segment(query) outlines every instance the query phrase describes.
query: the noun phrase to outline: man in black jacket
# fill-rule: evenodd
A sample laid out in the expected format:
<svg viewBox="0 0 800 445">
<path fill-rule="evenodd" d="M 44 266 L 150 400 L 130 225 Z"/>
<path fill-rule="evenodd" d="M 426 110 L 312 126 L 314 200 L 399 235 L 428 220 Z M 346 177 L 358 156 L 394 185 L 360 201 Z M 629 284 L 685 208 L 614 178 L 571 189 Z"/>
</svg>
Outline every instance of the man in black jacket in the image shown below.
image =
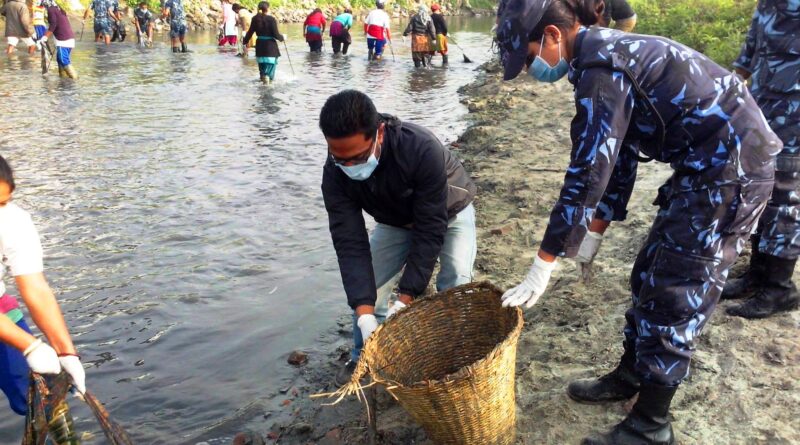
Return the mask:
<svg viewBox="0 0 800 445">
<path fill-rule="evenodd" d="M 477 190 L 459 160 L 427 129 L 378 112 L 369 97 L 358 91 L 346 90 L 329 97 L 320 114 L 320 126 L 328 145 L 328 157 L 323 170 L 322 189 L 331 232 L 349 305 L 354 311 L 354 346 L 350 360 L 336 377 L 337 384 L 346 384 L 359 357 L 364 340 L 377 328 L 379 322 L 400 310 L 425 291 L 438 257 L 441 269 L 437 279 L 437 289 L 441 291 L 471 281 L 476 248 L 474 209 L 471 203 Z M 372 235 L 368 236 L 362 211 L 371 215 L 377 223 Z M 396 283 L 400 289 L 398 299 L 389 307 L 389 298 Z"/>
</svg>

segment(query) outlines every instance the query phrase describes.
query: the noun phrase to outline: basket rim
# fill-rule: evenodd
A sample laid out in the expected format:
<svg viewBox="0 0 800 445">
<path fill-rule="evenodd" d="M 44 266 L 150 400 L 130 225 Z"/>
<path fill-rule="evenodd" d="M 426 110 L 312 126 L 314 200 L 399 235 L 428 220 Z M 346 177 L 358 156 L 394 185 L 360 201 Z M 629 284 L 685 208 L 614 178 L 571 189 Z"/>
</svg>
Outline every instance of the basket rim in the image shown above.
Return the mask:
<svg viewBox="0 0 800 445">
<path fill-rule="evenodd" d="M 362 359 L 366 362 L 368 373 L 375 383 L 386 384 L 391 384 L 392 388 L 387 389 L 404 388 L 402 389 L 422 388 L 437 384 L 446 384 L 469 378 L 473 374 L 473 370 L 498 355 L 500 351 L 519 338 L 524 324 L 523 311 L 518 307 L 508 308 L 514 311 L 516 316 L 515 325 L 502 341 L 498 342 L 493 349 L 482 358 L 460 368 L 454 372 L 446 374 L 442 378 L 422 380 L 406 385 L 397 382 L 380 379 L 372 370 L 367 358 L 362 353 Z M 502 294 L 502 290 L 491 282 L 485 280 L 483 281 L 469 283 L 461 286 L 471 286 L 478 289 L 482 288 L 491 290 Z M 367 345 L 377 338 L 376 334 L 393 320 L 389 319 L 378 327 L 364 345 L 362 351 L 367 349 Z M 425 301 L 433 300 L 436 294 L 413 300 L 409 306 L 419 304 Z M 391 318 L 405 315 L 403 310 Z M 501 306 L 501 300 L 496 303 Z M 447 290 L 455 289 L 459 286 Z"/>
</svg>

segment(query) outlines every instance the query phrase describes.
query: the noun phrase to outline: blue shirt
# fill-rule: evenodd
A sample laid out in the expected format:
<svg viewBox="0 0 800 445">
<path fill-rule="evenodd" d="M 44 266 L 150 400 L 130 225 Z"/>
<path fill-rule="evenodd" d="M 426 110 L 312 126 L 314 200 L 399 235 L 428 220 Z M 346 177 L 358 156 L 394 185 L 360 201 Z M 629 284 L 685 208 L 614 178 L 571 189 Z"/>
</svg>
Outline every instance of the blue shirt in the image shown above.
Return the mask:
<svg viewBox="0 0 800 445">
<path fill-rule="evenodd" d="M 94 21 L 99 22 L 108 21 L 109 17 L 109 9 L 113 9 L 113 4 L 108 0 L 93 0 L 90 5 L 90 7 L 94 12 Z"/>
<path fill-rule="evenodd" d="M 164 4 L 164 8 L 169 10 L 170 19 L 171 23 L 175 23 L 180 25 L 184 25 L 186 21 L 184 9 L 181 0 L 167 0 Z"/>
<path fill-rule="evenodd" d="M 353 18 L 352 14 L 348 13 L 341 13 L 333 20 L 342 23 L 345 28 L 345 29 L 349 29 L 352 27 L 353 23 Z"/>
</svg>

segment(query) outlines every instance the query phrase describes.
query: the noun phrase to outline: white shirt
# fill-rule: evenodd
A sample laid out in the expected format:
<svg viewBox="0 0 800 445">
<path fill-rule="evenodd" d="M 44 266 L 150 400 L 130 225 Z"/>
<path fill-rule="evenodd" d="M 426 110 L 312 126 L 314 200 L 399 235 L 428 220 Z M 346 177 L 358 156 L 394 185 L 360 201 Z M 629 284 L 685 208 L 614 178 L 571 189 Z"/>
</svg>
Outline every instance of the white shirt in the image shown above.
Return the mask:
<svg viewBox="0 0 800 445">
<path fill-rule="evenodd" d="M 0 297 L 7 291 L 3 280 L 6 270 L 14 277 L 24 275 L 43 272 L 43 253 L 38 233 L 28 212 L 22 209 L 11 201 L 0 209 Z"/>
<path fill-rule="evenodd" d="M 390 27 L 390 19 L 388 15 L 384 10 L 378 9 L 374 9 L 369 13 L 364 22 L 367 25 L 373 25 L 377 26 L 382 27 L 388 30 Z M 368 35 L 367 38 L 375 38 Z"/>
</svg>

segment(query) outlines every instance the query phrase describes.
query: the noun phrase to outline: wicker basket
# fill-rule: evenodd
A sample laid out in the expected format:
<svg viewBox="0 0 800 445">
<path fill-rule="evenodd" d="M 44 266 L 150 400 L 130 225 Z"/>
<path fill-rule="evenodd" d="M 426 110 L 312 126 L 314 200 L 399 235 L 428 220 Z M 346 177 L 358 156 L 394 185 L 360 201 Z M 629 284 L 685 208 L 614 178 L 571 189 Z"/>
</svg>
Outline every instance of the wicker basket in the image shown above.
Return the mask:
<svg viewBox="0 0 800 445">
<path fill-rule="evenodd" d="M 429 438 L 438 444 L 490 445 L 511 444 L 515 439 L 515 364 L 517 343 L 523 324 L 522 312 L 517 308 L 502 308 L 500 303 L 501 291 L 490 283 L 483 282 L 460 286 L 416 302 L 379 327 L 366 343 L 349 387 L 353 390 L 364 375 L 369 374 L 375 382 L 384 386 L 426 431 Z"/>
</svg>

